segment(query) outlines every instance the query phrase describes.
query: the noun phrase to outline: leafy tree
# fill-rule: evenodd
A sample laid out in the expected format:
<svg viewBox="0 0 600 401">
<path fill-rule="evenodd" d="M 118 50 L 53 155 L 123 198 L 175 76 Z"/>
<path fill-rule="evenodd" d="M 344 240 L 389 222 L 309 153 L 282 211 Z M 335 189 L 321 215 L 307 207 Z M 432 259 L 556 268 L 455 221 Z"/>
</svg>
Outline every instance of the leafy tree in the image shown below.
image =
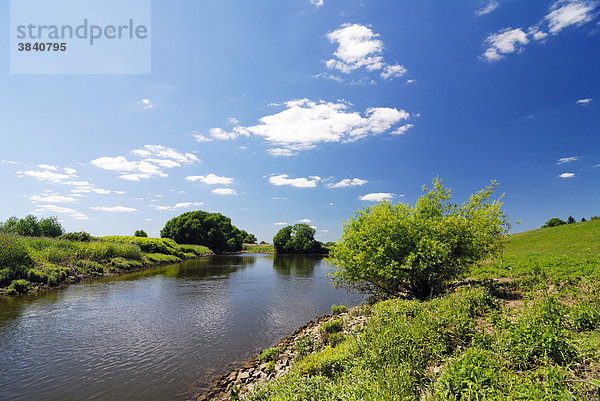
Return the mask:
<svg viewBox="0 0 600 401">
<path fill-rule="evenodd" d="M 63 235 L 65 231 L 57 217 L 48 217 L 50 218 L 41 219 L 38 224 L 41 236 L 50 237 L 54 238 Z"/>
<path fill-rule="evenodd" d="M 257 242 L 257 238 L 252 234 L 247 234 L 244 239 L 243 242 L 245 243 L 252 244 L 256 244 Z"/>
<path fill-rule="evenodd" d="M 569 216 L 567 222 L 567 224 L 571 224 L 576 223 L 576 220 L 571 216 Z"/>
<path fill-rule="evenodd" d="M 27 215 L 25 218 L 21 219 L 16 223 L 14 227 L 14 231 L 21 236 L 25 236 L 36 237 L 42 235 L 39 227 L 37 218 L 32 215 Z"/>
<path fill-rule="evenodd" d="M 586 222 L 586 220 L 584 216 L 581 220 L 581 222 Z"/>
<path fill-rule="evenodd" d="M 293 226 L 287 226 L 280 229 L 273 239 L 273 243 L 277 253 L 322 253 L 323 251 L 322 244 L 314 239 L 315 230 L 306 224 L 297 224 Z"/>
<path fill-rule="evenodd" d="M 553 218 L 549 220 L 540 228 L 545 228 L 554 227 L 567 224 L 566 222 L 558 218 Z"/>
<path fill-rule="evenodd" d="M 134 237 L 148 237 L 147 233 L 143 230 L 136 230 L 134 234 Z"/>
<path fill-rule="evenodd" d="M 590 220 L 595 220 L 600 219 L 600 216 L 591 216 Z"/>
<path fill-rule="evenodd" d="M 230 218 L 226 217 L 219 213 L 210 213 L 203 211 L 194 211 L 185 213 L 168 221 L 160 233 L 162 238 L 170 238 L 181 244 L 195 244 L 207 246 L 215 253 L 233 252 L 242 250 L 243 239 L 249 234 L 232 225 Z"/>
<path fill-rule="evenodd" d="M 342 236 L 327 260 L 337 268 L 330 275 L 335 285 L 352 288 L 382 296 L 393 296 L 404 294 L 422 299 L 432 296 L 442 290 L 444 284 L 460 277 L 475 263 L 497 252 L 509 226 L 500 199 L 490 202 L 490 198 L 496 187 L 495 182 L 470 197 L 468 201 L 460 205 L 450 202 L 450 189 L 443 186 L 442 182 L 435 178 L 432 190 L 422 189 L 427 192 L 419 198 L 414 207 L 403 203 L 393 205 L 385 201 L 357 212 L 354 217 L 344 223 Z"/>
</svg>

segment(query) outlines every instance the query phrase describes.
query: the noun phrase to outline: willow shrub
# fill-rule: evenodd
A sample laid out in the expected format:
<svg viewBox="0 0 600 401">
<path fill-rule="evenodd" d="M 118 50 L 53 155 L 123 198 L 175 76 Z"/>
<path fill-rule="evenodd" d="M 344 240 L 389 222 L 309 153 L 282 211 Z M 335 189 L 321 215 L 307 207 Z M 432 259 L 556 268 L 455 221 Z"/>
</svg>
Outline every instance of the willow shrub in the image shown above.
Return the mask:
<svg viewBox="0 0 600 401">
<path fill-rule="evenodd" d="M 355 216 L 344 223 L 342 235 L 338 244 L 332 251 L 329 262 L 337 268 L 331 274 L 335 286 L 349 287 L 387 297 L 404 294 L 424 300 L 441 291 L 445 284 L 465 274 L 472 265 L 497 251 L 508 226 L 500 198 L 490 202 L 490 198 L 496 187 L 495 182 L 473 195 L 465 202 L 460 205 L 450 202 L 450 189 L 445 187 L 440 180 L 436 178 L 430 191 L 423 187 L 425 193 L 417 201 L 414 207 L 404 203 L 393 205 L 385 201 L 357 212 Z"/>
</svg>

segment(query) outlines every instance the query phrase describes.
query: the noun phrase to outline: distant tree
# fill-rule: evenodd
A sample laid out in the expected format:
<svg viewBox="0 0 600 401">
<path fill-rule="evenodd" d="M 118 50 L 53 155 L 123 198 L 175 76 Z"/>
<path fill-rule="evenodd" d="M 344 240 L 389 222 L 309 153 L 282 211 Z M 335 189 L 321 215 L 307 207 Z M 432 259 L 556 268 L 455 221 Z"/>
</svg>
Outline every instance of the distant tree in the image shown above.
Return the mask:
<svg viewBox="0 0 600 401">
<path fill-rule="evenodd" d="M 50 237 L 54 238 L 63 235 L 65 231 L 57 217 L 48 217 L 50 218 L 41 219 L 38 224 L 40 233 L 41 236 Z"/>
<path fill-rule="evenodd" d="M 287 226 L 280 229 L 273 239 L 274 246 L 277 253 L 322 253 L 323 249 L 322 244 L 314 239 L 315 230 L 306 224 L 297 224 L 293 226 Z"/>
<path fill-rule="evenodd" d="M 32 215 L 28 215 L 24 218 L 19 220 L 14 227 L 14 231 L 19 235 L 24 236 L 36 237 L 42 235 L 39 227 L 37 218 Z"/>
<path fill-rule="evenodd" d="M 569 216 L 567 222 L 567 224 L 571 224 L 576 223 L 576 220 L 571 216 Z"/>
<path fill-rule="evenodd" d="M 194 211 L 185 213 L 168 221 L 160 233 L 162 238 L 170 238 L 181 244 L 195 244 L 207 246 L 215 253 L 234 252 L 241 250 L 243 241 L 248 234 L 241 230 L 231 224 L 231 219 L 219 213 L 210 213 L 203 211 Z"/>
<path fill-rule="evenodd" d="M 13 216 L 8 218 L 5 222 L 1 223 L 0 224 L 0 232 L 7 233 L 15 233 L 15 229 L 14 228 L 18 222 L 19 220 L 17 217 Z"/>
<path fill-rule="evenodd" d="M 558 218 L 553 218 L 549 220 L 540 228 L 545 228 L 554 227 L 567 224 L 566 222 Z"/>
<path fill-rule="evenodd" d="M 143 230 L 136 230 L 134 234 L 134 237 L 148 237 L 147 233 Z"/>
<path fill-rule="evenodd" d="M 596 220 L 600 219 L 600 216 L 593 216 L 589 219 L 592 220 Z"/>
<path fill-rule="evenodd" d="M 245 243 L 252 244 L 256 244 L 257 240 L 257 238 L 252 234 L 247 234 L 243 241 Z"/>
<path fill-rule="evenodd" d="M 260 241 L 260 244 L 269 244 L 265 241 Z"/>
<path fill-rule="evenodd" d="M 586 220 L 584 216 L 581 220 L 581 222 L 586 222 Z"/>
</svg>

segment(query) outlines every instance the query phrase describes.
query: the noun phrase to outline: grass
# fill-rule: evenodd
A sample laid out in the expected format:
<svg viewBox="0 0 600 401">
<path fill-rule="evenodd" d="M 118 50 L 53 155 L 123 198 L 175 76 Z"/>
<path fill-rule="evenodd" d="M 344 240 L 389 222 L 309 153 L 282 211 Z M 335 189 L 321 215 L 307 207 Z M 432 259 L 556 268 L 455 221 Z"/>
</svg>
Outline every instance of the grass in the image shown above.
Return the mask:
<svg viewBox="0 0 600 401">
<path fill-rule="evenodd" d="M 196 245 L 179 245 L 169 239 L 130 237 L 107 237 L 85 241 L 38 237 L 19 237 L 11 235 L 0 234 L 0 293 L 10 294 L 23 293 L 56 286 L 88 277 L 96 277 L 146 267 L 157 264 L 175 263 L 202 255 L 212 253 L 207 247 Z"/>
<path fill-rule="evenodd" d="M 474 269 L 471 284 L 460 284 L 443 296 L 423 302 L 399 299 L 392 299 L 372 305 L 366 326 L 345 338 L 320 343 L 314 338 L 303 338 L 297 341 L 298 360 L 286 375 L 254 389 L 248 396 L 249 400 L 576 400 L 597 399 L 600 372 L 600 220 L 587 222 L 513 235 L 504 252 L 504 263 L 489 261 Z M 321 330 L 321 334 L 341 335 L 342 321 L 342 316 Z M 494 282 L 482 280 L 499 277 L 506 279 Z"/>
<path fill-rule="evenodd" d="M 274 245 L 270 244 L 243 244 L 242 248 L 242 252 L 263 253 L 275 253 L 275 250 Z"/>
</svg>

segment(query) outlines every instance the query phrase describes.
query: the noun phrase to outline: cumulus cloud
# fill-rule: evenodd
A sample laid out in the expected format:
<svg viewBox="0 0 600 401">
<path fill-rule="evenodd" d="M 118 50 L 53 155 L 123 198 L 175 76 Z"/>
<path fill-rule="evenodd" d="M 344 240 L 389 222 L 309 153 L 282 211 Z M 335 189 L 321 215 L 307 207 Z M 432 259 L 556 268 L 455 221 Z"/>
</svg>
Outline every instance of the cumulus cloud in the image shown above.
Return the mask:
<svg viewBox="0 0 600 401">
<path fill-rule="evenodd" d="M 65 215 L 72 218 L 76 220 L 89 220 L 89 217 L 84 214 L 77 211 L 71 208 L 62 207 L 54 205 L 37 205 L 35 212 L 38 213 L 52 213 L 60 216 Z"/>
<path fill-rule="evenodd" d="M 193 137 L 199 142 L 209 142 L 213 141 L 213 140 L 209 138 L 198 132 L 194 131 L 192 134 Z"/>
<path fill-rule="evenodd" d="M 383 50 L 384 46 L 379 34 L 373 32 L 371 28 L 363 25 L 346 23 L 340 26 L 340 28 L 327 34 L 327 37 L 331 43 L 337 44 L 337 47 L 333 54 L 335 58 L 330 59 L 325 61 L 326 67 L 330 69 L 336 69 L 345 74 L 347 74 L 358 69 L 364 68 L 368 71 L 381 71 L 380 76 L 385 79 L 397 78 L 405 74 L 407 70 L 404 66 L 398 64 L 390 65 L 385 62 L 383 55 Z M 342 81 L 341 77 L 329 74 L 322 73 L 315 76 Z"/>
<path fill-rule="evenodd" d="M 316 187 L 321 178 L 317 176 L 311 176 L 308 178 L 301 177 L 299 178 L 291 178 L 286 174 L 282 174 L 278 175 L 272 175 L 269 179 L 269 183 L 276 186 L 282 186 L 287 185 L 299 188 L 312 188 Z"/>
<path fill-rule="evenodd" d="M 160 145 L 146 145 L 141 149 L 133 150 L 131 153 L 143 159 L 136 162 L 129 160 L 123 156 L 107 157 L 102 157 L 92 160 L 91 164 L 99 168 L 120 173 L 120 178 L 132 181 L 139 181 L 143 179 L 148 179 L 155 176 L 166 177 L 169 175 L 163 170 L 167 168 L 181 167 L 182 164 L 189 164 L 201 162 L 193 153 L 183 153 L 171 148 Z"/>
<path fill-rule="evenodd" d="M 234 179 L 231 177 L 218 176 L 211 173 L 207 175 L 193 176 L 189 176 L 185 178 L 188 181 L 194 182 L 199 181 L 205 184 L 212 185 L 229 185 L 233 183 Z"/>
<path fill-rule="evenodd" d="M 315 5 L 317 8 L 323 6 L 324 2 L 324 0 L 310 0 L 311 4 Z"/>
<path fill-rule="evenodd" d="M 139 104 L 142 108 L 147 109 L 152 109 L 154 106 L 152 102 L 149 99 L 145 98 L 140 100 L 136 103 Z"/>
<path fill-rule="evenodd" d="M 475 16 L 481 16 L 489 14 L 492 12 L 499 6 L 497 2 L 493 0 L 490 0 L 487 5 L 481 8 L 474 11 Z"/>
<path fill-rule="evenodd" d="M 330 188 L 343 188 L 353 186 L 361 186 L 367 183 L 368 181 L 357 178 L 350 179 L 348 178 L 349 179 L 344 179 L 336 183 L 331 183 L 327 185 Z"/>
<path fill-rule="evenodd" d="M 22 178 L 26 176 L 34 178 L 40 181 L 55 184 L 68 185 L 74 187 L 71 191 L 76 194 L 89 193 L 108 194 L 112 191 L 103 189 L 97 188 L 87 181 L 78 181 L 77 170 L 69 167 L 61 167 L 45 164 L 41 164 L 37 166 L 43 170 L 35 170 L 17 171 L 16 173 L 18 177 Z"/>
<path fill-rule="evenodd" d="M 75 202 L 78 200 L 75 198 L 70 196 L 54 195 L 35 195 L 28 198 L 31 200 L 35 202 L 54 203 L 68 203 Z"/>
<path fill-rule="evenodd" d="M 481 58 L 489 62 L 500 60 L 507 54 L 521 51 L 531 40 L 540 41 L 548 37 L 549 34 L 556 35 L 568 27 L 573 26 L 581 26 L 593 20 L 597 16 L 596 9 L 600 3 L 595 0 L 557 0 L 550 7 L 547 14 L 536 24 L 529 27 L 526 34 L 520 27 L 515 29 L 509 28 L 503 29 L 498 33 L 489 35 L 485 41 L 487 48 Z"/>
<path fill-rule="evenodd" d="M 222 195 L 238 195 L 236 191 L 234 189 L 228 188 L 217 188 L 211 191 L 213 194 Z"/>
<path fill-rule="evenodd" d="M 94 206 L 96 207 L 91 207 L 91 209 L 101 211 L 113 213 L 126 213 L 137 212 L 138 210 L 134 208 L 122 206 L 107 207 L 99 206 Z"/>
<path fill-rule="evenodd" d="M 363 201 L 368 201 L 379 202 L 385 200 L 389 200 L 395 197 L 396 195 L 392 193 L 370 193 L 360 197 L 359 199 Z"/>
<path fill-rule="evenodd" d="M 567 172 L 563 173 L 559 175 L 558 176 L 558 177 L 563 178 L 571 178 L 575 176 L 575 174 L 570 172 Z"/>
<path fill-rule="evenodd" d="M 510 28 L 506 28 L 495 34 L 492 34 L 487 37 L 485 42 L 489 45 L 482 57 L 488 61 L 497 61 L 504 57 L 504 55 L 512 53 L 522 48 L 521 45 L 525 45 L 530 42 L 526 33 L 519 28 L 514 29 Z"/>
<path fill-rule="evenodd" d="M 586 99 L 581 99 L 576 101 L 576 104 L 586 105 L 590 103 L 593 100 L 590 98 L 584 98 Z"/>
<path fill-rule="evenodd" d="M 369 108 L 362 114 L 350 110 L 350 103 L 343 101 L 331 102 L 321 101 L 313 101 L 306 99 L 297 99 L 284 103 L 285 109 L 280 112 L 259 118 L 259 124 L 252 126 L 236 126 L 233 130 L 241 135 L 255 135 L 263 138 L 278 147 L 269 149 L 269 153 L 276 156 L 292 156 L 299 151 L 315 148 L 317 144 L 325 142 L 352 142 L 373 135 L 381 134 L 389 130 L 400 122 L 409 119 L 410 114 L 402 109 L 383 107 L 375 107 Z"/>
<path fill-rule="evenodd" d="M 405 134 L 408 130 L 414 126 L 413 124 L 406 124 L 399 127 L 395 130 L 390 133 L 392 135 L 401 135 Z"/>
<path fill-rule="evenodd" d="M 579 156 L 570 156 L 572 157 L 559 158 L 556 164 L 559 165 L 575 161 L 579 159 Z"/>
</svg>

